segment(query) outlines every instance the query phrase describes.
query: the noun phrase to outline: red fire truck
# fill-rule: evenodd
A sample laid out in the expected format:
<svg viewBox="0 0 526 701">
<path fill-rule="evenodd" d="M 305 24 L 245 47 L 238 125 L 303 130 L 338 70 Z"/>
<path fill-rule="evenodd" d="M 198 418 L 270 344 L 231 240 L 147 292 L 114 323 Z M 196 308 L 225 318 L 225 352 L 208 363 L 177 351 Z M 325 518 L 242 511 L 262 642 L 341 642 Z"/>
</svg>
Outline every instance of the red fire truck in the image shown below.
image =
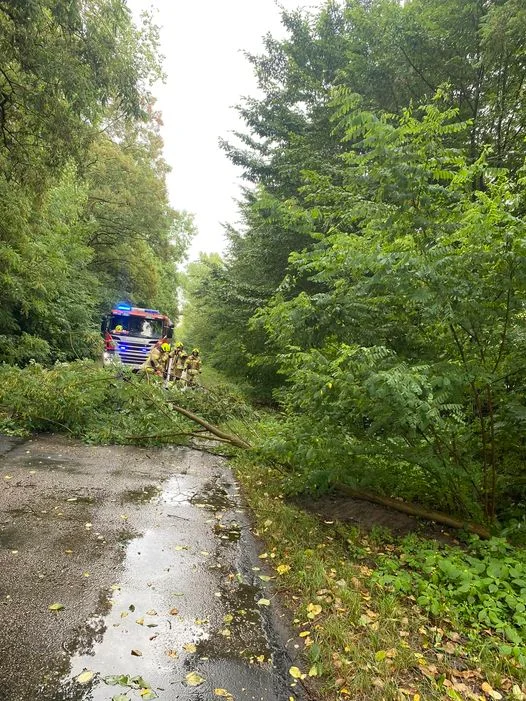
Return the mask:
<svg viewBox="0 0 526 701">
<path fill-rule="evenodd" d="M 136 307 L 125 303 L 119 303 L 110 313 L 102 318 L 101 330 L 105 346 L 103 354 L 103 364 L 107 365 L 113 362 L 119 362 L 133 369 L 138 369 L 144 362 L 149 352 L 156 343 L 166 341 L 172 338 L 174 325 L 168 317 L 157 310 Z"/>
</svg>

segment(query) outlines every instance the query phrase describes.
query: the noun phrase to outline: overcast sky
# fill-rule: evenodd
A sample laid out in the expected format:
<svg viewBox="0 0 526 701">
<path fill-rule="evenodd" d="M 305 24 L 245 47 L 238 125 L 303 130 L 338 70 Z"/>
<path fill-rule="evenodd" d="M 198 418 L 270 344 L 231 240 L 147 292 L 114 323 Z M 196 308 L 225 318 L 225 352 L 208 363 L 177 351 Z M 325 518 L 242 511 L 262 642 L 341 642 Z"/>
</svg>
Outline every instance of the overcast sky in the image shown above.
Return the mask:
<svg viewBox="0 0 526 701">
<path fill-rule="evenodd" d="M 224 246 L 221 222 L 235 223 L 237 216 L 234 200 L 240 193 L 239 170 L 232 165 L 218 146 L 219 136 L 228 138 L 229 132 L 242 127 L 233 108 L 243 95 L 256 94 L 255 80 L 250 66 L 241 51 L 258 52 L 262 47 L 261 38 L 268 30 L 275 36 L 284 36 L 278 6 L 274 0 L 199 0 L 126 0 L 135 15 L 153 6 L 157 23 L 161 28 L 162 53 L 165 57 L 164 68 L 167 75 L 166 84 L 158 86 L 155 90 L 164 123 L 165 157 L 172 169 L 167 179 L 172 206 L 193 212 L 199 233 L 190 250 L 190 258 L 195 258 L 199 251 L 221 251 Z M 299 7 L 317 7 L 321 0 L 280 0 L 280 5 L 288 9 Z"/>
</svg>

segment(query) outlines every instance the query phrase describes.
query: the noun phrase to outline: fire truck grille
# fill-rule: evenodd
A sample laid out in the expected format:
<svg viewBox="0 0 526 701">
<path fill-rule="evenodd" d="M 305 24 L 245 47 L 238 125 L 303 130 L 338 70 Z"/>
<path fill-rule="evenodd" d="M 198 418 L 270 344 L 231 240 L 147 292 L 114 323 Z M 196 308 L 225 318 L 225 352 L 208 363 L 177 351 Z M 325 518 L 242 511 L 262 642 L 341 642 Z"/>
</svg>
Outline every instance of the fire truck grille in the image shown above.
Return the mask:
<svg viewBox="0 0 526 701">
<path fill-rule="evenodd" d="M 137 342 L 125 341 L 119 340 L 117 347 L 117 351 L 120 359 L 123 364 L 138 368 L 143 364 L 150 350 L 155 343 L 155 340 L 144 342 Z"/>
</svg>

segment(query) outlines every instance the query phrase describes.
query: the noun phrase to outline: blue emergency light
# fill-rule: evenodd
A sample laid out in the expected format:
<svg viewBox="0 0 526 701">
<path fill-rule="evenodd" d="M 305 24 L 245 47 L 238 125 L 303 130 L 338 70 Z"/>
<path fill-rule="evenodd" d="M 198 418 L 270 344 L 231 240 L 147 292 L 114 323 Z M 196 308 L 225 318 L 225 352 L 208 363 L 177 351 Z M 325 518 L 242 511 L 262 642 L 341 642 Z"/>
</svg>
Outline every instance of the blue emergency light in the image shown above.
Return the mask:
<svg viewBox="0 0 526 701">
<path fill-rule="evenodd" d="M 120 304 L 115 307 L 119 310 L 127 311 L 131 311 L 132 309 L 133 308 L 129 305 L 124 304 Z"/>
</svg>

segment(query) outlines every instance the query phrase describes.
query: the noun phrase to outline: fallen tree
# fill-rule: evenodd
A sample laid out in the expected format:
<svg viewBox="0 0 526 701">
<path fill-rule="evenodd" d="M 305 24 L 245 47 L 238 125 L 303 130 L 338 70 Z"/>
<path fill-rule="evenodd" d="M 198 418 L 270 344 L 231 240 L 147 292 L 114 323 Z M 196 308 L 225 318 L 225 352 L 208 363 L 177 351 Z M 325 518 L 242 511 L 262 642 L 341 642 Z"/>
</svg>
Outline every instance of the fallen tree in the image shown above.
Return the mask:
<svg viewBox="0 0 526 701">
<path fill-rule="evenodd" d="M 490 532 L 486 527 L 456 518 L 442 512 L 427 509 L 423 507 L 391 498 L 352 488 L 342 484 L 337 484 L 336 489 L 342 493 L 354 498 L 378 504 L 406 514 L 444 525 L 453 528 L 473 533 L 484 539 L 490 538 Z M 218 439 L 242 449 L 251 449 L 251 445 L 241 437 L 227 433 L 188 410 L 173 403 L 170 403 L 173 410 L 197 423 Z"/>
<path fill-rule="evenodd" d="M 170 403 L 173 410 L 179 413 L 189 419 L 197 423 L 218 439 L 222 441 L 230 443 L 235 446 L 244 449 L 250 449 L 252 446 L 246 441 L 238 436 L 227 433 L 188 410 L 173 403 Z M 206 438 L 206 436 L 198 436 L 202 438 Z"/>
<path fill-rule="evenodd" d="M 458 519 L 441 512 L 426 509 L 419 506 L 388 497 L 377 495 L 366 491 L 358 490 L 339 483 L 336 487 L 342 493 L 354 498 L 371 502 L 414 516 L 430 521 L 436 522 L 457 529 L 466 530 L 477 535 L 482 538 L 486 539 L 490 538 L 490 533 L 488 529 L 481 525 Z"/>
</svg>

